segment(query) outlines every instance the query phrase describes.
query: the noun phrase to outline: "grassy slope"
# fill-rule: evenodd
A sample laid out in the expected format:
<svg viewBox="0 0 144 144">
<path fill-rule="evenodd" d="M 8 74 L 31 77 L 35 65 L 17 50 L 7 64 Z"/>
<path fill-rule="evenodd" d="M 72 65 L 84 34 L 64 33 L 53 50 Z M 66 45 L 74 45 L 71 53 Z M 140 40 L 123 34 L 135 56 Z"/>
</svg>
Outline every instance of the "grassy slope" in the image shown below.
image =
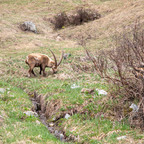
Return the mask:
<svg viewBox="0 0 144 144">
<path fill-rule="evenodd" d="M 22 113 L 25 111 L 27 111 L 31 110 L 31 105 L 32 105 L 27 94 L 22 90 L 19 88 L 11 86 L 8 84 L 1 82 L 0 85 L 0 87 L 9 88 L 9 90 L 8 90 L 0 97 L 4 98 L 0 100 L 1 109 L 0 116 L 1 114 L 4 118 L 3 122 L 0 125 L 1 129 L 0 130 L 0 137 L 3 143 L 7 143 L 5 144 L 12 143 L 18 143 L 16 144 L 25 143 L 50 143 L 48 144 L 56 143 L 60 143 L 53 135 L 49 134 L 48 130 L 47 129 L 43 124 L 39 124 L 38 119 L 33 116 L 26 116 Z"/>
<path fill-rule="evenodd" d="M 3 122 L 3 126 L 7 124 L 11 129 L 2 129 L 0 133 L 12 133 L 12 127 L 11 122 L 16 125 L 18 130 L 21 131 L 21 127 L 25 127 L 25 132 L 17 138 L 12 134 L 10 138 L 6 135 L 2 135 L 3 143 L 20 141 L 40 143 L 56 141 L 55 139 L 50 136 L 42 125 L 34 125 L 35 119 L 31 118 L 27 120 L 20 121 L 19 117 L 22 115 L 22 111 L 26 108 L 30 109 L 31 104 L 28 99 L 27 95 L 23 93 L 20 89 L 15 87 L 21 87 L 32 92 L 35 90 L 39 93 L 50 95 L 49 100 L 53 103 L 54 100 L 60 101 L 59 111 L 65 111 L 74 107 L 81 108 L 91 114 L 87 116 L 85 115 L 74 114 L 69 120 L 64 120 L 60 125 L 61 128 L 67 132 L 67 135 L 72 134 L 79 136 L 79 141 L 84 141 L 87 143 L 117 143 L 116 137 L 120 135 L 127 135 L 125 142 L 141 142 L 144 136 L 137 130 L 131 129 L 129 125 L 125 123 L 118 123 L 101 117 L 96 119 L 92 117 L 103 110 L 102 100 L 106 102 L 107 98 L 99 96 L 96 93 L 92 95 L 82 94 L 80 92 L 82 87 L 93 88 L 100 88 L 108 90 L 108 86 L 101 80 L 94 74 L 89 71 L 85 73 L 81 71 L 76 71 L 79 64 L 84 65 L 85 61 L 79 61 L 79 57 L 86 57 L 82 47 L 76 44 L 82 34 L 85 38 L 89 34 L 93 37 L 88 43 L 89 49 L 94 50 L 92 49 L 110 48 L 112 45 L 111 37 L 115 34 L 116 31 L 121 31 L 122 27 L 130 24 L 136 20 L 134 19 L 140 16 L 143 23 L 144 13 L 144 2 L 141 0 L 136 1 L 132 0 L 127 1 L 123 0 L 104 1 L 96 0 L 81 1 L 51 0 L 50 1 L 40 0 L 35 1 L 29 0 L 6 0 L 4 1 L 0 0 L 0 52 L 0 64 L 1 88 L 5 85 L 3 82 L 8 83 L 6 87 L 12 87 L 12 93 L 14 93 L 14 99 L 8 99 L 7 106 L 5 101 L 1 101 L 1 105 L 3 110 L 6 114 L 7 121 Z M 40 52 L 48 54 L 49 53 L 48 48 L 52 48 L 58 57 L 60 51 L 70 52 L 73 55 L 69 59 L 63 62 L 59 69 L 59 73 L 55 75 L 52 75 L 49 69 L 49 76 L 45 78 L 38 75 L 38 69 L 34 69 L 39 77 L 33 78 L 27 78 L 26 76 L 28 68 L 24 62 L 26 55 L 33 52 Z M 76 7 L 81 5 L 93 7 L 99 10 L 103 17 L 100 19 L 81 26 L 66 28 L 57 32 L 53 31 L 46 20 L 46 19 L 63 10 L 68 11 L 73 9 Z M 26 20 L 30 20 L 34 22 L 40 32 L 38 35 L 27 32 L 21 32 L 18 27 L 19 23 Z M 27 105 L 18 110 L 17 108 L 20 103 L 17 103 L 14 109 L 16 112 L 12 113 L 9 109 L 14 108 L 15 100 L 19 102 L 20 93 L 22 93 L 22 98 Z M 75 83 L 81 86 L 79 89 L 72 90 L 70 86 Z M 60 41 L 55 41 L 58 34 L 65 40 Z M 28 131 L 29 124 L 34 131 L 29 136 Z M 38 136 L 40 132 L 42 134 L 41 138 L 34 139 L 33 137 Z M 42 132 L 35 131 L 35 128 L 40 128 Z M 90 68 L 92 64 L 88 64 Z M 17 113 L 17 116 L 14 120 L 14 118 Z M 20 124 L 18 126 L 14 123 Z"/>
</svg>

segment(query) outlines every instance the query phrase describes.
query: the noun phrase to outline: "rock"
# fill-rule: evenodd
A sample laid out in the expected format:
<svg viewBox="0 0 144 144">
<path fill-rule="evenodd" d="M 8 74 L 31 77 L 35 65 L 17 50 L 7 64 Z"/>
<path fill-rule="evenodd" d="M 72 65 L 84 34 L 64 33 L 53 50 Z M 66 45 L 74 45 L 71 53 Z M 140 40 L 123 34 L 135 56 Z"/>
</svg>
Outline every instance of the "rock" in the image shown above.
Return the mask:
<svg viewBox="0 0 144 144">
<path fill-rule="evenodd" d="M 57 36 L 56 41 L 62 41 L 63 39 L 59 36 Z"/>
<path fill-rule="evenodd" d="M 55 136 L 58 137 L 59 137 L 59 133 L 58 130 L 55 130 Z"/>
<path fill-rule="evenodd" d="M 74 83 L 71 87 L 71 89 L 79 88 L 81 87 L 75 84 Z"/>
<path fill-rule="evenodd" d="M 65 119 L 67 119 L 71 116 L 68 114 L 67 114 L 65 115 Z"/>
<path fill-rule="evenodd" d="M 56 119 L 56 117 L 53 117 L 52 120 L 55 121 Z"/>
<path fill-rule="evenodd" d="M 28 116 L 33 116 L 38 117 L 38 114 L 35 112 L 31 111 L 27 111 L 23 113 L 26 114 Z"/>
<path fill-rule="evenodd" d="M 99 95 L 107 95 L 107 92 L 103 90 L 97 89 L 95 90 L 97 91 Z"/>
<path fill-rule="evenodd" d="M 8 92 L 10 89 L 11 88 L 7 88 Z"/>
<path fill-rule="evenodd" d="M 6 90 L 4 88 L 0 88 L 0 93 L 4 93 Z"/>
<path fill-rule="evenodd" d="M 121 140 L 126 139 L 126 136 L 121 136 L 116 138 L 118 139 L 116 140 Z"/>
<path fill-rule="evenodd" d="M 40 124 L 40 121 L 36 120 L 36 123 L 39 124 Z"/>
<path fill-rule="evenodd" d="M 66 59 L 72 55 L 69 53 L 64 53 L 63 57 L 65 58 L 63 59 Z"/>
<path fill-rule="evenodd" d="M 94 92 L 94 89 L 83 88 L 81 91 L 81 93 L 89 93 L 90 94 Z"/>
<path fill-rule="evenodd" d="M 62 133 L 58 136 L 60 136 L 60 140 L 63 141 L 64 139 L 64 135 Z"/>
<path fill-rule="evenodd" d="M 54 126 L 54 123 L 49 123 L 49 126 L 52 127 Z"/>
<path fill-rule="evenodd" d="M 36 27 L 34 23 L 29 21 L 26 21 L 22 24 L 20 24 L 20 28 L 24 31 L 31 31 L 35 33 L 37 33 Z"/>
<path fill-rule="evenodd" d="M 61 141 L 65 140 L 64 139 L 64 135 L 59 131 L 57 130 L 56 129 L 54 133 L 57 138 L 60 138 Z"/>
<path fill-rule="evenodd" d="M 137 112 L 139 108 L 138 107 L 136 104 L 132 103 L 130 107 L 130 108 L 134 110 L 131 112 Z"/>
</svg>

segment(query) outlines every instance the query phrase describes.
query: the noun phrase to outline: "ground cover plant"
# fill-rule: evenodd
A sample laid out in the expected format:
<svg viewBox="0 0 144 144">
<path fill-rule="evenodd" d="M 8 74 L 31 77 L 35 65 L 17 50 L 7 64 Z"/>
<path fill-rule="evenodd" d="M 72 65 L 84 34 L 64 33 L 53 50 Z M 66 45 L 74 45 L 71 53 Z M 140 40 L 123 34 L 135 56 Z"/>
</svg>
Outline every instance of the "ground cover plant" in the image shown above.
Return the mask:
<svg viewBox="0 0 144 144">
<path fill-rule="evenodd" d="M 109 1 L 92 0 L 84 1 L 75 1 L 53 0 L 47 1 L 43 0 L 33 1 L 22 1 L 18 0 L 12 1 L 8 0 L 0 2 L 0 27 L 0 75 L 1 79 L 0 86 L 2 88 L 10 88 L 10 93 L 1 94 L 0 98 L 0 114 L 3 118 L 0 128 L 0 143 L 62 143 L 49 133 L 43 124 L 38 124 L 39 119 L 34 117 L 25 117 L 23 113 L 24 111 L 35 110 L 30 100 L 36 93 L 39 98 L 42 107 L 38 110 L 47 117 L 47 124 L 52 124 L 58 130 L 62 131 L 65 136 L 72 140 L 67 143 L 138 143 L 142 143 L 144 139 L 144 134 L 140 129 L 131 127 L 127 117 L 122 119 L 117 119 L 117 110 L 122 108 L 118 106 L 123 96 L 115 95 L 118 99 L 114 99 L 111 93 L 110 83 L 100 77 L 88 56 L 81 45 L 79 45 L 81 39 L 86 39 L 88 48 L 91 51 L 110 49 L 114 45 L 112 38 L 117 32 L 117 31 L 122 32 L 123 27 L 132 24 L 138 16 L 141 17 L 141 22 L 143 22 L 144 14 L 144 6 L 142 0 L 137 1 L 133 0 L 127 1 L 123 0 Z M 48 19 L 64 11 L 69 12 L 80 6 L 98 10 L 102 16 L 101 18 L 81 25 L 69 27 L 65 27 L 55 32 Z M 25 63 L 26 56 L 31 53 L 44 53 L 51 57 L 52 57 L 49 48 L 53 50 L 57 57 L 61 56 L 61 50 L 72 55 L 63 60 L 58 70 L 58 73 L 53 75 L 51 70 L 46 68 L 47 76 L 45 77 L 39 75 L 39 69 L 35 67 L 35 70 L 37 77 L 28 78 L 27 75 L 28 67 Z M 36 25 L 38 32 L 37 34 L 26 31 L 22 31 L 19 28 L 20 23 L 30 20 Z M 105 95 L 99 95 L 97 89 L 105 90 L 109 94 Z M 95 91 L 91 93 L 86 92 L 82 93 L 81 90 L 84 88 L 91 89 Z M 126 136 L 126 138 L 122 140 L 116 139 L 121 136 Z M 67 119 L 65 118 L 66 114 L 71 116 Z M 133 101 L 137 104 L 138 104 L 138 101 Z M 78 88 L 73 89 L 76 85 Z M 127 110 L 128 105 L 125 110 Z"/>
</svg>

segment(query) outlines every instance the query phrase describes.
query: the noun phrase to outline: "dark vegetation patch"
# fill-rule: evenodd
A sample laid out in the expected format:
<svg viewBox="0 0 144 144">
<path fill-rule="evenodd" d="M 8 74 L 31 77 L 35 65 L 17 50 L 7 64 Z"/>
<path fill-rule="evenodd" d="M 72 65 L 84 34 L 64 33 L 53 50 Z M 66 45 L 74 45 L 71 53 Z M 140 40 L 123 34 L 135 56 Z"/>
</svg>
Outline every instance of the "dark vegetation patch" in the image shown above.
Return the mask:
<svg viewBox="0 0 144 144">
<path fill-rule="evenodd" d="M 98 13 L 98 11 L 94 9 L 91 9 L 79 8 L 75 10 L 70 13 L 62 12 L 56 15 L 52 18 L 51 17 L 50 21 L 53 25 L 55 30 L 56 29 L 61 29 L 63 28 L 71 25 L 74 26 L 80 25 L 86 22 L 92 21 L 96 19 L 98 19 L 102 16 Z"/>
<path fill-rule="evenodd" d="M 111 93 L 113 101 L 115 101 L 115 104 L 110 105 L 105 109 L 110 109 L 115 112 L 118 113 L 118 119 L 123 119 L 127 117 L 129 120 L 132 126 L 138 127 L 144 130 L 144 76 L 144 30 L 140 24 L 136 23 L 130 30 L 126 29 L 125 32 L 116 37 L 116 41 L 115 46 L 113 50 L 99 52 L 96 56 L 92 55 L 86 48 L 86 52 L 89 57 L 93 63 L 95 68 L 95 69 L 100 76 L 108 81 L 110 85 L 112 85 Z M 132 112 L 129 107 L 133 102 L 137 102 L 138 104 L 138 111 Z M 126 34 L 126 31 L 130 31 L 128 32 Z"/>
</svg>

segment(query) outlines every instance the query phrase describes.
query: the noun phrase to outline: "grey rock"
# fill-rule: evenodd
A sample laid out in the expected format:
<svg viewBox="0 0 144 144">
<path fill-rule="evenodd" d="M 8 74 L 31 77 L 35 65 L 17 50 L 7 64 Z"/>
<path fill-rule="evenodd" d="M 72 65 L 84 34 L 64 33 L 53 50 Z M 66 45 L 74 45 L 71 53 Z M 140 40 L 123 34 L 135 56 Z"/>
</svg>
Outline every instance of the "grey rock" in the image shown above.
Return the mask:
<svg viewBox="0 0 144 144">
<path fill-rule="evenodd" d="M 6 90 L 4 88 L 0 88 L 0 93 L 4 93 Z"/>
<path fill-rule="evenodd" d="M 71 116 L 68 114 L 67 114 L 65 115 L 65 119 L 67 119 Z"/>
<path fill-rule="evenodd" d="M 11 88 L 7 88 L 8 92 L 10 89 Z"/>
<path fill-rule="evenodd" d="M 126 136 L 121 136 L 116 138 L 118 139 L 116 140 L 121 140 L 126 139 Z"/>
<path fill-rule="evenodd" d="M 40 122 L 40 121 L 36 120 L 36 122 L 39 126 Z"/>
<path fill-rule="evenodd" d="M 54 126 L 54 123 L 49 123 L 49 126 L 52 127 Z"/>
<path fill-rule="evenodd" d="M 57 36 L 56 41 L 62 41 L 63 39 L 59 36 Z"/>
<path fill-rule="evenodd" d="M 31 31 L 35 33 L 37 33 L 37 31 L 36 27 L 34 23 L 29 21 L 25 21 L 24 23 L 20 25 L 20 28 L 24 31 Z"/>
<path fill-rule="evenodd" d="M 38 114 L 35 112 L 31 111 L 27 111 L 23 113 L 26 114 L 28 116 L 33 116 L 38 117 Z"/>
<path fill-rule="evenodd" d="M 63 141 L 64 139 L 64 135 L 62 133 L 58 136 L 60 136 L 60 140 Z"/>
<path fill-rule="evenodd" d="M 81 86 L 74 84 L 73 84 L 72 86 L 71 84 L 71 89 L 81 88 L 79 87 Z"/>
<path fill-rule="evenodd" d="M 58 137 L 59 137 L 59 133 L 58 130 L 55 130 L 55 136 Z"/>
<path fill-rule="evenodd" d="M 97 89 L 95 90 L 97 91 L 99 95 L 107 95 L 107 92 L 103 90 Z"/>
<path fill-rule="evenodd" d="M 132 103 L 130 107 L 131 108 L 134 110 L 131 112 L 137 112 L 139 108 L 136 104 Z"/>
</svg>

